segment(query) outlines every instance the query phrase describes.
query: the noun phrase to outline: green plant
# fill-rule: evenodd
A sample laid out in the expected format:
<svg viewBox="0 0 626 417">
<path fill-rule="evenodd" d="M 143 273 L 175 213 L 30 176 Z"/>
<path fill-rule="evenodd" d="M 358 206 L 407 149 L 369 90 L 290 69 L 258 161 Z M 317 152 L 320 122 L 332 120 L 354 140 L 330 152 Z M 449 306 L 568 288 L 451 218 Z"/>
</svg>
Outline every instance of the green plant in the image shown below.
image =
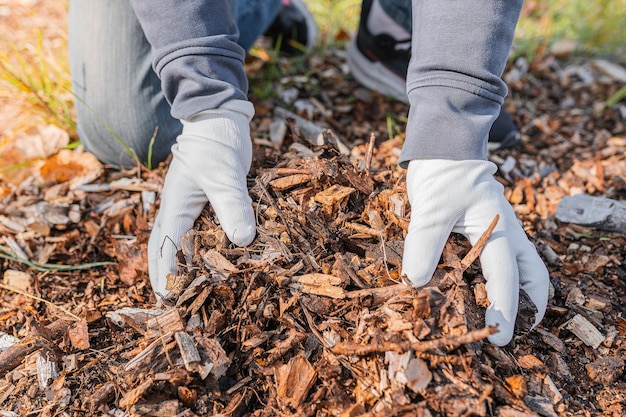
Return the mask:
<svg viewBox="0 0 626 417">
<path fill-rule="evenodd" d="M 561 41 L 570 41 L 573 45 L 573 52 L 584 54 L 615 54 L 622 55 L 626 53 L 626 0 L 545 0 L 527 2 L 524 9 L 517 28 L 515 45 L 518 55 L 534 56 L 541 52 L 543 48 L 552 46 Z"/>
<path fill-rule="evenodd" d="M 30 104 L 32 112 L 42 117 L 46 121 L 54 124 L 67 131 L 72 137 L 76 137 L 76 126 L 72 112 L 72 99 L 69 93 L 71 83 L 66 59 L 57 55 L 45 47 L 42 34 L 40 30 L 35 44 L 24 45 L 19 49 L 14 45 L 10 53 L 0 52 L 0 82 L 3 86 L 3 95 L 18 99 L 23 99 Z"/>
<path fill-rule="evenodd" d="M 343 34 L 351 34 L 356 30 L 359 20 L 362 0 L 308 0 L 307 5 L 314 16 L 318 26 L 320 37 L 320 45 L 325 46 L 332 45 L 338 41 L 345 41 Z"/>
</svg>

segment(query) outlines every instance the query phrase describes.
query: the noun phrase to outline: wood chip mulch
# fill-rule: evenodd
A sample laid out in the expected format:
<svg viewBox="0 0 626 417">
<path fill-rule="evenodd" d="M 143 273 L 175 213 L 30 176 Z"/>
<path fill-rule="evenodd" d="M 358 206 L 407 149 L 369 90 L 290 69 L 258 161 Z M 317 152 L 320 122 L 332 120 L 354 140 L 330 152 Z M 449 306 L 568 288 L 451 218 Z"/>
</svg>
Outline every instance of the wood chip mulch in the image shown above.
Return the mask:
<svg viewBox="0 0 626 417">
<path fill-rule="evenodd" d="M 171 300 L 159 309 L 149 286 L 145 249 L 166 169 L 119 171 L 106 168 L 96 177 L 73 183 L 33 177 L 15 187 L 6 184 L 0 214 L 2 284 L 0 294 L 0 416 L 148 415 L 153 416 L 621 416 L 626 415 L 625 361 L 626 357 L 626 233 L 588 224 L 560 221 L 555 213 L 564 197 L 580 194 L 603 197 L 619 205 L 626 201 L 626 106 L 623 101 L 605 103 L 624 86 L 625 62 L 615 59 L 559 59 L 549 56 L 530 63 L 520 59 L 510 64 L 504 76 L 511 90 L 506 105 L 523 133 L 520 147 L 491 153 L 509 200 L 551 271 L 551 295 L 545 320 L 531 332 L 523 325 L 532 320 L 532 306 L 520 309 L 520 325 L 512 344 L 500 349 L 485 340 L 495 329 L 483 326 L 483 314 L 488 302 L 478 260 L 479 244 L 474 249 L 461 237 L 453 234 L 445 247 L 440 265 L 428 287 L 414 289 L 404 284 L 400 272 L 404 238 L 410 214 L 403 171 L 397 167 L 407 106 L 366 91 L 347 74 L 341 50 L 307 58 L 310 76 L 292 76 L 286 63 L 272 99 L 253 97 L 258 111 L 254 124 L 255 162 L 248 182 L 259 226 L 256 240 L 247 248 L 232 247 L 208 207 L 181 244 L 178 273 L 170 277 Z"/>
</svg>

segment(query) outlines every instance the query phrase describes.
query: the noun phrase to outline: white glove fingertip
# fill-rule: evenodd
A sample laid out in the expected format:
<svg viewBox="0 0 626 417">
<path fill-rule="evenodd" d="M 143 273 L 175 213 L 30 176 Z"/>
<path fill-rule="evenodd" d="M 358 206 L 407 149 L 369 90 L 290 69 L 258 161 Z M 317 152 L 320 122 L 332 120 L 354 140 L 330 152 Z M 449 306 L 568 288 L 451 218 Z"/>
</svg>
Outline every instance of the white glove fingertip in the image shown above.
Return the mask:
<svg viewBox="0 0 626 417">
<path fill-rule="evenodd" d="M 423 236 L 419 237 L 422 232 L 413 231 L 408 233 L 405 243 L 402 266 L 402 274 L 405 275 L 414 287 L 422 287 L 429 283 L 437 266 L 443 247 L 438 239 L 431 241 Z"/>
<path fill-rule="evenodd" d="M 227 235 L 231 241 L 231 242 L 240 247 L 245 247 L 252 243 L 256 236 L 256 226 L 247 225 L 247 226 L 237 228 L 233 231 L 231 235 Z"/>
<path fill-rule="evenodd" d="M 492 335 L 488 336 L 488 341 L 493 344 L 501 347 L 506 345 L 512 340 L 514 332 L 514 328 L 507 325 L 501 325 L 494 317 L 493 321 L 486 319 L 486 325 L 494 325 L 498 326 L 498 332 Z"/>
</svg>

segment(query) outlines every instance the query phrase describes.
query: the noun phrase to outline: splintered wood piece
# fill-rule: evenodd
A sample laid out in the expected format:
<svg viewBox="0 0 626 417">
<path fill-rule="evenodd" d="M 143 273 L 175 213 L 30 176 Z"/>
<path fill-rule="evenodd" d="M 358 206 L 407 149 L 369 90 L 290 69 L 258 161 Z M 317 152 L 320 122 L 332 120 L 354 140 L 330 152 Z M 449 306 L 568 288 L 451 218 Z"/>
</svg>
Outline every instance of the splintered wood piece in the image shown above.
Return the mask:
<svg viewBox="0 0 626 417">
<path fill-rule="evenodd" d="M 476 259 L 480 254 L 486 244 L 499 220 L 499 215 L 496 215 L 487 229 L 481 236 L 476 243 L 467 254 L 461 262 L 462 271 L 465 271 Z"/>
<path fill-rule="evenodd" d="M 155 404 L 143 402 L 143 403 L 133 405 L 128 415 L 139 416 L 149 416 L 160 417 L 184 415 L 185 416 L 192 416 L 195 414 L 190 414 L 180 413 L 180 403 L 178 399 L 168 400 Z"/>
<path fill-rule="evenodd" d="M 295 187 L 299 185 L 308 183 L 313 179 L 313 175 L 309 174 L 295 174 L 275 179 L 269 182 L 270 186 L 276 191 L 283 191 Z"/>
<path fill-rule="evenodd" d="M 178 299 L 176 305 L 180 306 L 184 303 L 190 299 L 194 297 L 199 293 L 200 293 L 203 288 L 203 284 L 208 281 L 207 275 L 201 275 L 193 280 L 184 290 Z"/>
<path fill-rule="evenodd" d="M 122 398 L 119 403 L 119 407 L 122 409 L 126 409 L 137 403 L 141 398 L 150 388 L 154 382 L 152 378 L 148 377 L 139 385 L 126 393 Z"/>
<path fill-rule="evenodd" d="M 320 286 L 314 285 L 304 284 L 293 282 L 289 284 L 290 288 L 300 291 L 307 294 L 311 294 L 328 297 L 336 299 L 343 299 L 346 297 L 346 293 L 344 289 L 340 287 L 332 286 Z"/>
<path fill-rule="evenodd" d="M 378 237 L 382 236 L 382 230 L 369 227 L 358 223 L 350 222 L 346 222 L 344 225 L 345 227 L 365 236 L 363 237 Z"/>
<path fill-rule="evenodd" d="M 306 398 L 309 391 L 315 383 L 317 377 L 317 373 L 315 369 L 307 359 L 301 356 L 294 356 L 287 364 L 279 366 L 275 370 L 275 376 L 278 387 L 277 391 L 279 403 L 281 403 L 285 406 L 290 406 L 294 408 L 298 408 Z"/>
<path fill-rule="evenodd" d="M 201 372 L 201 358 L 199 352 L 195 346 L 193 338 L 188 334 L 184 332 L 177 332 L 175 335 L 175 339 L 179 348 L 185 369 L 190 372 Z"/>
<path fill-rule="evenodd" d="M 276 343 L 274 347 L 267 352 L 267 363 L 271 364 L 280 359 L 284 357 L 285 354 L 301 343 L 306 340 L 307 334 L 299 331 L 294 328 L 290 328 L 287 338 Z"/>
<path fill-rule="evenodd" d="M 319 192 L 314 196 L 314 200 L 326 206 L 330 206 L 332 208 L 333 205 L 340 203 L 346 199 L 349 196 L 356 191 L 355 188 L 343 186 L 338 184 L 335 184 L 330 187 Z"/>
<path fill-rule="evenodd" d="M 485 283 L 481 282 L 475 285 L 473 291 L 474 289 L 474 295 L 476 303 L 479 307 L 486 308 L 488 307 L 490 303 L 488 297 Z"/>
<path fill-rule="evenodd" d="M 170 332 L 173 333 L 179 332 L 184 330 L 184 325 L 177 309 L 173 308 L 158 316 L 149 319 L 147 325 L 146 337 L 149 338 L 157 337 Z"/>
<path fill-rule="evenodd" d="M 599 330 L 583 316 L 578 314 L 569 321 L 565 327 L 573 333 L 587 345 L 595 349 L 596 349 L 601 345 L 605 338 Z"/>
<path fill-rule="evenodd" d="M 408 342 L 402 342 L 398 343 L 390 342 L 363 344 L 351 342 L 341 342 L 330 349 L 333 353 L 347 356 L 356 355 L 360 356 L 390 351 L 399 352 L 404 352 L 411 349 L 417 352 L 425 352 L 438 349 L 453 349 L 459 346 L 484 339 L 498 331 L 497 326 L 488 326 L 481 329 L 471 331 L 461 335 L 447 337 L 414 343 Z"/>
<path fill-rule="evenodd" d="M 39 384 L 39 388 L 43 389 L 47 388 L 50 381 L 58 376 L 58 367 L 57 362 L 53 360 L 50 352 L 44 350 L 42 353 L 37 355 L 36 363 L 37 377 Z"/>
<path fill-rule="evenodd" d="M 375 306 L 380 304 L 395 296 L 405 293 L 415 293 L 415 289 L 412 287 L 405 284 L 395 284 L 389 286 L 356 290 L 346 292 L 346 298 L 353 299 L 363 299 L 370 298 L 372 299 L 371 304 Z"/>
</svg>

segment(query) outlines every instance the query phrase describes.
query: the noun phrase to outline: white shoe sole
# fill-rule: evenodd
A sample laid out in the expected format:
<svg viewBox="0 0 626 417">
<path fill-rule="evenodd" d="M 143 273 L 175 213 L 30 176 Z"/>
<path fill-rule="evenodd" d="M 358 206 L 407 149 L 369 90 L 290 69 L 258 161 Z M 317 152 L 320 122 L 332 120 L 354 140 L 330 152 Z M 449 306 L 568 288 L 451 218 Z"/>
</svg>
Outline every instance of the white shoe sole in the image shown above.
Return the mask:
<svg viewBox="0 0 626 417">
<path fill-rule="evenodd" d="M 408 104 L 408 98 L 406 92 L 406 81 L 389 70 L 379 62 L 373 62 L 368 59 L 360 52 L 356 43 L 356 36 L 354 36 L 351 41 L 347 49 L 347 60 L 351 71 L 355 79 L 360 83 L 366 87 L 381 94 L 389 96 Z"/>
</svg>

